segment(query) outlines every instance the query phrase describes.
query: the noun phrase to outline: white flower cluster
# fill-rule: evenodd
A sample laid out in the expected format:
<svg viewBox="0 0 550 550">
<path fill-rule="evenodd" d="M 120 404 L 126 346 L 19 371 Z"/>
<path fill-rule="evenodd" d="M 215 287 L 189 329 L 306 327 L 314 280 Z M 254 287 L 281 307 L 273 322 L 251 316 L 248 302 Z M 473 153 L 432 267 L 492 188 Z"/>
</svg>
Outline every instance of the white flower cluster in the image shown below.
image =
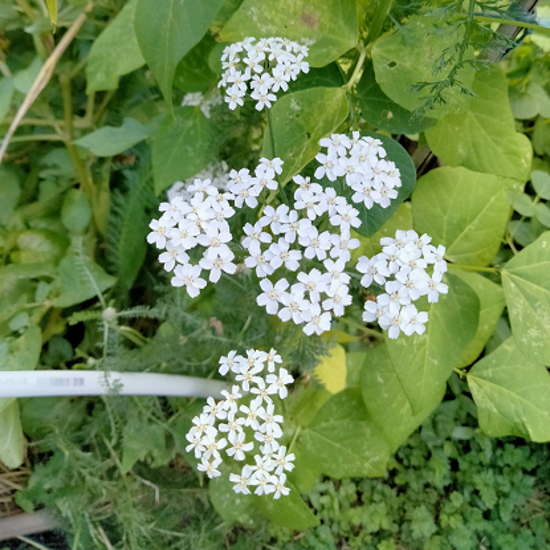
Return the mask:
<svg viewBox="0 0 550 550">
<path fill-rule="evenodd" d="M 239 474 L 231 473 L 230 479 L 234 484 L 233 488 L 236 493 L 251 494 L 249 487 L 255 487 L 254 493 L 258 495 L 273 494 L 274 500 L 289 494 L 291 488 L 285 487 L 286 473 L 294 468 L 294 454 L 288 454 L 285 446 L 281 446 L 278 441 L 283 434 L 282 428 L 283 416 L 276 414 L 272 396 L 278 395 L 282 400 L 288 396 L 287 385 L 295 381 L 285 368 L 279 368 L 276 375 L 276 364 L 283 361 L 273 348 L 269 353 L 248 349 L 246 358 L 233 351 L 220 359 L 220 373 L 225 376 L 230 371 L 235 374 L 240 385 L 233 385 L 231 391 L 223 390 L 224 400 L 216 402 L 211 396 L 207 400 L 207 404 L 200 415 L 192 419 L 193 426 L 186 436 L 190 444 L 185 448 L 189 452 L 194 451 L 195 457 L 200 460 L 197 470 L 205 472 L 210 479 L 222 475 L 218 468 L 223 463 L 221 450 L 237 461 L 245 461 L 247 453 L 254 452 L 256 442 L 260 451 L 253 456 L 254 463 L 244 465 Z M 247 405 L 240 402 L 245 394 L 252 394 L 253 398 Z M 254 441 L 247 441 L 247 436 L 253 435 Z M 268 375 L 262 374 L 267 367 Z M 226 436 L 219 437 L 219 431 Z"/>
<path fill-rule="evenodd" d="M 428 317 L 428 312 L 419 312 L 413 302 L 426 295 L 431 303 L 438 301 L 440 293 L 447 294 L 448 286 L 442 282 L 442 276 L 447 270 L 447 263 L 444 259 L 445 247 L 441 245 L 437 247 L 430 244 L 432 238 L 425 234 L 420 236 L 414 231 L 404 231 L 398 230 L 394 238 L 381 238 L 382 252 L 370 258 L 363 256 L 358 260 L 357 269 L 363 275 L 361 283 L 366 289 L 374 282 L 384 288 L 385 292 L 377 296 L 375 300 L 366 300 L 363 318 L 365 322 L 377 321 L 383 330 L 389 329 L 389 338 L 396 339 L 402 330 L 407 337 L 414 333 L 423 334 Z M 433 266 L 431 276 L 427 270 L 428 266 Z"/>
<path fill-rule="evenodd" d="M 336 316 L 342 316 L 345 308 L 352 300 L 349 289 L 350 276 L 343 272 L 351 257 L 351 251 L 359 246 L 359 240 L 351 237 L 351 228 L 360 226 L 359 213 L 331 188 L 326 188 L 301 176 L 292 178 L 298 186 L 294 194 L 294 209 L 284 204 L 276 208 L 269 206 L 265 208 L 261 217 L 254 225 L 247 223 L 244 228 L 245 236 L 242 243 L 250 254 L 245 260 L 246 267 L 255 268 L 257 276 L 261 278 L 260 286 L 263 292 L 257 298 L 258 305 L 265 306 L 268 314 L 277 315 L 283 321 L 292 320 L 296 325 L 304 324 L 303 330 L 306 335 L 317 334 L 330 330 L 331 312 Z M 289 272 L 296 272 L 296 280 L 292 286 L 285 276 L 274 283 L 268 277 L 284 266 Z M 323 271 L 314 267 L 308 271 L 299 271 L 302 259 L 322 261 Z M 330 226 L 338 228 L 338 232 L 332 232 L 321 228 Z"/>
<path fill-rule="evenodd" d="M 383 208 L 387 208 L 392 200 L 398 196 L 398 188 L 402 186 L 400 172 L 392 161 L 386 160 L 386 152 L 380 140 L 366 136 L 361 137 L 360 132 L 354 132 L 351 138 L 343 134 L 334 134 L 329 138 L 321 139 L 320 145 L 327 150 L 318 154 L 315 158 L 320 164 L 315 173 L 315 177 L 319 179 L 325 176 L 331 181 L 335 181 L 339 177 L 344 178 L 347 185 L 354 191 L 352 201 L 356 203 L 363 203 L 367 209 L 371 209 L 374 204 L 378 204 Z"/>
<path fill-rule="evenodd" d="M 308 54 L 308 47 L 283 38 L 263 38 L 259 40 L 249 37 L 240 42 L 225 47 L 221 58 L 223 73 L 218 87 L 224 87 L 226 93 L 225 100 L 232 110 L 244 104 L 244 98 L 250 90 L 250 97 L 257 101 L 256 109 L 260 111 L 265 107 L 270 108 L 277 98 L 275 94 L 280 90 L 287 91 L 290 80 L 295 80 L 301 72 L 305 73 L 309 72 L 309 64 L 304 60 Z"/>
<path fill-rule="evenodd" d="M 198 106 L 207 119 L 211 119 L 211 111 L 212 107 L 224 103 L 220 93 L 216 91 L 216 92 L 211 94 L 206 98 L 202 92 L 197 92 L 187 93 L 183 98 L 181 105 L 184 106 Z"/>
<path fill-rule="evenodd" d="M 189 189 L 196 179 L 205 180 L 209 179 L 211 185 L 222 191 L 227 191 L 227 186 L 229 179 L 229 169 L 225 161 L 215 161 L 209 165 L 203 170 L 194 176 L 184 181 L 176 181 L 167 191 L 167 197 L 170 202 L 177 196 L 187 201 L 191 200 L 192 194 Z"/>
<path fill-rule="evenodd" d="M 274 180 L 275 170 L 279 170 L 283 162 L 277 158 L 270 160 L 262 157 L 253 178 L 248 170 L 230 171 L 227 187 L 236 193 L 227 192 L 213 185 L 210 179 L 197 179 L 181 193 L 177 193 L 167 202 L 161 203 L 159 209 L 163 214 L 158 220 L 154 219 L 149 226 L 152 230 L 147 237 L 147 242 L 167 251 L 160 254 L 159 259 L 167 272 L 174 271 L 174 277 L 170 280 L 172 285 L 178 287 L 185 286 L 190 297 L 197 297 L 207 283 L 201 276 L 202 270 L 209 271 L 209 282 L 217 283 L 223 272 L 234 275 L 237 266 L 233 263 L 235 256 L 228 245 L 233 239 L 228 221 L 235 213 L 232 203 L 239 209 L 245 204 L 251 207 L 257 206 L 257 197 L 266 188 L 272 189 L 278 185 Z M 199 246 L 203 247 L 203 255 L 196 265 L 191 262 L 189 252 Z"/>
</svg>

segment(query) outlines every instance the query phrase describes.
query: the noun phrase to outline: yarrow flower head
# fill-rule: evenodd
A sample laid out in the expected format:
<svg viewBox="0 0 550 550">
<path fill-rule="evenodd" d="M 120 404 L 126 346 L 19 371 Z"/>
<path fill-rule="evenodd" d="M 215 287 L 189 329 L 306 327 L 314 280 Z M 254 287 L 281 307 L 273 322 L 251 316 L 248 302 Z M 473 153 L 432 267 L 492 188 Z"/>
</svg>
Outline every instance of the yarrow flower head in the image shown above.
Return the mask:
<svg viewBox="0 0 550 550">
<path fill-rule="evenodd" d="M 413 302 L 426 295 L 429 303 L 437 302 L 441 293 L 446 294 L 449 287 L 442 282 L 442 276 L 447 270 L 447 263 L 444 259 L 445 247 L 441 245 L 437 247 L 431 244 L 431 238 L 426 234 L 420 236 L 414 231 L 405 231 L 397 230 L 395 237 L 381 238 L 382 252 L 370 258 L 363 256 L 358 259 L 357 270 L 364 275 L 361 280 L 362 287 L 368 288 L 374 283 L 384 289 L 383 293 L 377 296 L 375 300 L 366 300 L 363 316 L 365 322 L 377 321 L 381 328 L 389 331 L 388 336 L 393 339 L 397 338 L 401 332 L 408 336 L 425 333 L 425 325 L 428 321 L 428 313 L 417 309 Z"/>
<path fill-rule="evenodd" d="M 242 242 L 249 254 L 245 259 L 245 265 L 255 270 L 260 280 L 261 293 L 257 297 L 257 304 L 266 308 L 267 313 L 278 316 L 282 321 L 290 321 L 302 326 L 305 334 L 320 334 L 330 329 L 332 316 L 342 316 L 345 308 L 352 300 L 349 290 L 350 276 L 343 272 L 351 257 L 351 251 L 359 246 L 359 240 L 351 236 L 351 229 L 360 226 L 359 212 L 331 188 L 325 188 L 307 178 L 294 176 L 295 187 L 293 207 L 283 204 L 276 208 L 267 206 L 256 225 L 248 224 L 244 227 L 245 237 Z M 279 270 L 285 271 L 284 276 L 277 279 Z M 307 262 L 308 268 L 302 267 Z"/>
<path fill-rule="evenodd" d="M 308 73 L 309 65 L 305 59 L 308 54 L 308 47 L 287 39 L 274 37 L 258 39 L 247 38 L 241 42 L 234 43 L 224 48 L 221 59 L 223 72 L 218 87 L 225 87 L 225 100 L 231 110 L 243 105 L 247 93 L 256 103 L 256 109 L 260 111 L 264 108 L 270 108 L 277 98 L 275 94 L 280 90 L 287 91 L 290 80 L 296 80 L 300 73 Z"/>
<path fill-rule="evenodd" d="M 245 357 L 233 351 L 220 359 L 220 373 L 225 376 L 231 371 L 240 385 L 234 384 L 231 389 L 222 391 L 223 400 L 217 401 L 209 396 L 201 414 L 192 419 L 193 425 L 185 437 L 189 443 L 185 450 L 192 452 L 200 462 L 197 468 L 211 478 L 221 476 L 219 468 L 223 461 L 223 452 L 236 462 L 244 462 L 251 453 L 253 464 L 245 464 L 238 473 L 231 473 L 229 477 L 235 493 L 264 495 L 271 494 L 275 500 L 290 493 L 290 488 L 285 485 L 286 473 L 294 468 L 294 455 L 278 442 L 283 434 L 282 426 L 284 418 L 276 412 L 274 397 L 284 399 L 288 394 L 287 386 L 293 383 L 294 379 L 285 368 L 275 369 L 275 363 L 281 363 L 282 359 L 273 348 L 268 352 L 256 350 L 248 350 Z M 248 393 L 253 400 L 246 399 Z"/>
<path fill-rule="evenodd" d="M 342 178 L 353 193 L 351 197 L 352 202 L 364 205 L 366 209 L 371 209 L 375 204 L 379 204 L 382 208 L 387 208 L 390 204 L 391 200 L 397 198 L 398 188 L 402 185 L 400 173 L 394 162 L 386 159 L 387 154 L 380 140 L 367 136 L 361 136 L 359 132 L 353 132 L 352 137 L 341 134 L 335 134 L 321 140 L 319 145 L 327 151 L 317 154 L 316 159 L 320 165 L 315 172 L 315 177 L 319 179 L 325 176 L 330 182 Z"/>
<path fill-rule="evenodd" d="M 258 204 L 257 197 L 266 189 L 277 188 L 274 179 L 276 171 L 281 172 L 282 161 L 277 158 L 271 160 L 262 158 L 253 176 L 246 170 L 228 172 L 227 165 L 223 162 L 209 167 L 201 176 L 211 176 L 211 178 L 194 178 L 183 183 L 178 181 L 168 192 L 169 201 L 160 204 L 159 209 L 163 214 L 159 219 L 152 220 L 150 224 L 151 231 L 147 238 L 148 242 L 165 251 L 160 254 L 159 259 L 166 271 L 174 273 L 170 283 L 177 287 L 185 286 L 190 297 L 196 297 L 208 282 L 202 275 L 202 270 L 209 272 L 208 280 L 213 283 L 218 282 L 223 273 L 232 274 L 236 273 L 235 255 L 231 248 L 233 237 L 228 221 L 235 213 L 235 208 L 254 207 Z M 194 264 L 191 255 L 196 259 Z"/>
</svg>

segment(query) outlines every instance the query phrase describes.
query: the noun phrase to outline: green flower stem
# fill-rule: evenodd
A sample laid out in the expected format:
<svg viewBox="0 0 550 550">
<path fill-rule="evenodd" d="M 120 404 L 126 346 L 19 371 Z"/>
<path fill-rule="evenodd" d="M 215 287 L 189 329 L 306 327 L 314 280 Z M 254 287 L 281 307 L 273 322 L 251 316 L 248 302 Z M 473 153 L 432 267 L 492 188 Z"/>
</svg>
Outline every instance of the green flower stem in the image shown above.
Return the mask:
<svg viewBox="0 0 550 550">
<path fill-rule="evenodd" d="M 380 332 L 376 330 L 367 327 L 361 324 L 351 320 L 344 317 L 338 318 L 338 321 L 342 322 L 361 331 L 365 334 L 379 340 L 384 341 L 385 339 L 384 335 Z"/>
<path fill-rule="evenodd" d="M 354 69 L 353 73 L 348 81 L 342 88 L 344 91 L 349 92 L 359 79 L 361 75 L 364 63 L 366 58 L 367 50 L 361 42 L 357 47 L 360 54 L 357 62 Z"/>
<path fill-rule="evenodd" d="M 503 19 L 501 18 L 474 14 L 474 18 L 478 21 L 482 23 L 497 23 L 501 25 L 507 25 L 520 27 L 538 31 L 546 36 L 550 36 L 550 29 L 541 26 L 535 23 L 531 23 L 523 21 L 510 19 Z"/>
<path fill-rule="evenodd" d="M 89 177 L 86 168 L 79 155 L 76 147 L 73 143 L 74 136 L 72 99 L 71 80 L 65 75 L 60 75 L 59 80 L 62 93 L 65 127 L 67 134 L 66 146 L 70 156 L 75 166 L 82 189 L 88 197 L 90 204 L 94 204 L 94 192 L 93 183 Z"/>
<path fill-rule="evenodd" d="M 449 267 L 469 271 L 473 271 L 486 272 L 495 273 L 495 274 L 499 272 L 499 268 L 489 267 L 482 267 L 467 265 L 456 264 L 448 263 Z"/>
<path fill-rule="evenodd" d="M 288 454 L 290 454 L 291 453 L 296 441 L 297 441 L 298 437 L 301 432 L 302 428 L 302 426 L 297 426 L 297 427 L 294 433 L 291 441 L 288 447 Z"/>
</svg>

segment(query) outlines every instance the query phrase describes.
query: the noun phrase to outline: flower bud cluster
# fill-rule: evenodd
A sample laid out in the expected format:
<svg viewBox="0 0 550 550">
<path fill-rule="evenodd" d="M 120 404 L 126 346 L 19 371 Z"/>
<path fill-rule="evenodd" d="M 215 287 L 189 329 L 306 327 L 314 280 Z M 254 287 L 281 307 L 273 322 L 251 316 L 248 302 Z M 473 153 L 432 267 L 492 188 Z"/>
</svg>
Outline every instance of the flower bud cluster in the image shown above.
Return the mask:
<svg viewBox="0 0 550 550">
<path fill-rule="evenodd" d="M 252 456 L 253 464 L 245 464 L 239 473 L 230 473 L 230 480 L 236 493 L 250 494 L 252 486 L 256 495 L 273 494 L 274 500 L 289 494 L 291 488 L 285 487 L 286 473 L 294 468 L 294 455 L 287 453 L 286 447 L 280 445 L 279 440 L 283 434 L 282 427 L 283 417 L 275 412 L 273 397 L 286 398 L 288 394 L 287 385 L 295 381 L 285 368 L 279 368 L 276 375 L 276 364 L 283 361 L 276 351 L 272 348 L 269 353 L 256 350 L 248 350 L 245 357 L 232 352 L 220 359 L 220 373 L 225 376 L 231 371 L 239 385 L 233 385 L 230 391 L 222 390 L 223 400 L 216 402 L 212 397 L 208 398 L 202 414 L 192 419 L 193 425 L 186 437 L 190 444 L 185 448 L 189 452 L 194 451 L 195 457 L 200 460 L 197 470 L 205 472 L 209 479 L 220 476 L 219 466 L 223 463 L 222 452 L 236 461 L 245 462 L 248 453 L 256 453 Z M 253 398 L 245 404 L 241 399 L 249 393 Z M 257 444 L 259 452 L 254 452 Z M 268 375 L 263 374 L 267 368 Z"/>
<path fill-rule="evenodd" d="M 245 96 L 249 93 L 251 98 L 257 101 L 255 108 L 260 112 L 264 107 L 270 108 L 277 99 L 275 94 L 280 90 L 287 91 L 289 82 L 296 79 L 301 72 L 305 73 L 309 72 L 309 64 L 304 60 L 308 54 L 308 47 L 283 38 L 264 38 L 257 40 L 249 36 L 241 42 L 232 44 L 224 48 L 221 59 L 223 72 L 218 87 L 225 87 L 225 99 L 231 110 L 243 105 Z"/>
<path fill-rule="evenodd" d="M 381 238 L 382 252 L 370 258 L 363 256 L 358 259 L 357 270 L 363 274 L 361 285 L 368 289 L 373 282 L 384 288 L 385 292 L 377 296 L 375 300 L 366 300 L 363 318 L 365 322 L 377 321 L 383 330 L 389 330 L 389 338 L 396 339 L 401 331 L 408 336 L 425 333 L 425 324 L 428 320 L 428 312 L 418 311 L 413 302 L 426 295 L 430 303 L 437 302 L 440 293 L 447 294 L 448 286 L 442 282 L 442 276 L 447 270 L 447 263 L 444 259 L 445 247 L 441 245 L 437 247 L 431 244 L 431 237 L 425 234 L 420 236 L 414 231 L 404 231 L 398 230 L 394 238 Z M 430 274 L 428 270 L 429 266 L 433 266 Z"/>
<path fill-rule="evenodd" d="M 359 212 L 347 203 L 346 199 L 337 195 L 333 188 L 324 188 L 320 185 L 300 176 L 296 176 L 292 179 L 297 185 L 294 195 L 293 209 L 284 204 L 276 208 L 267 206 L 259 220 L 254 225 L 247 223 L 244 228 L 245 236 L 241 244 L 250 252 L 244 263 L 256 271 L 263 293 L 257 297 L 258 305 L 266 307 L 268 314 L 277 315 L 283 321 L 292 321 L 298 325 L 303 325 L 304 334 L 320 334 L 331 329 L 331 314 L 342 317 L 345 308 L 352 300 L 349 289 L 350 276 L 343 271 L 351 257 L 351 251 L 359 246 L 359 240 L 351 237 L 351 228 L 360 226 Z M 276 282 L 268 279 L 281 268 L 285 268 L 293 284 L 285 277 L 279 278 Z M 302 264 L 314 262 L 319 266 L 304 270 Z"/>
<path fill-rule="evenodd" d="M 275 169 L 280 170 L 281 160 L 277 158 L 270 160 L 262 157 L 253 177 L 248 174 L 248 170 L 233 171 L 217 181 L 218 187 L 209 179 L 194 179 L 193 183 L 180 192 L 175 193 L 169 201 L 161 203 L 159 210 L 164 214 L 157 220 L 152 220 L 149 226 L 152 230 L 147 237 L 148 242 L 166 251 L 160 254 L 159 259 L 167 272 L 175 272 L 170 284 L 177 287 L 185 286 L 190 297 L 197 297 L 207 283 L 201 276 L 202 270 L 209 271 L 209 282 L 217 283 L 223 273 L 232 274 L 236 273 L 235 256 L 229 245 L 234 240 L 228 221 L 235 213 L 233 205 L 240 209 L 244 204 L 253 207 L 258 205 L 257 196 L 266 188 L 273 189 Z M 191 251 L 201 248 L 203 253 L 197 263 L 192 263 L 190 255 Z M 235 193 L 224 191 L 222 187 L 226 187 Z"/>
<path fill-rule="evenodd" d="M 329 138 L 325 138 L 320 141 L 321 147 L 326 148 L 326 152 L 321 152 L 315 158 L 320 164 L 315 173 L 315 177 L 319 179 L 325 176 L 332 182 L 341 176 L 354 193 L 350 200 L 356 203 L 363 203 L 367 209 L 371 209 L 375 204 L 379 204 L 382 208 L 387 208 L 390 204 L 391 200 L 397 198 L 398 188 L 402 185 L 400 171 L 396 168 L 395 163 L 386 159 L 387 154 L 380 140 L 366 136 L 361 137 L 359 132 L 353 132 L 352 138 L 342 134 L 334 134 Z"/>
</svg>

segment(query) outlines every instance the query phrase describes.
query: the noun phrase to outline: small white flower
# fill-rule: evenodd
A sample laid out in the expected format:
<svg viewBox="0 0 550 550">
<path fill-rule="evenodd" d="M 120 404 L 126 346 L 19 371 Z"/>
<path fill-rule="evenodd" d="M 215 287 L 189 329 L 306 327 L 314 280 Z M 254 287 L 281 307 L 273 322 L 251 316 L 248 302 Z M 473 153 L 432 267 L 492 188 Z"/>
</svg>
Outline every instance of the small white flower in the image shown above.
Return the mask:
<svg viewBox="0 0 550 550">
<path fill-rule="evenodd" d="M 293 383 L 294 379 L 288 372 L 285 368 L 281 368 L 278 375 L 270 374 L 266 376 L 266 382 L 270 385 L 267 390 L 271 393 L 278 393 L 279 397 L 282 399 L 286 398 L 288 394 L 288 389 L 287 391 L 286 385 Z"/>
<path fill-rule="evenodd" d="M 330 313 L 321 311 L 321 306 L 317 303 L 313 303 L 307 311 L 303 313 L 303 317 L 306 322 L 303 331 L 306 335 L 310 335 L 314 333 L 319 335 L 329 330 L 331 325 L 331 318 Z"/>
<path fill-rule="evenodd" d="M 254 444 L 250 442 L 248 444 L 245 440 L 245 436 L 244 432 L 231 432 L 228 437 L 231 447 L 226 451 L 229 456 L 233 456 L 235 460 L 240 461 L 245 460 L 246 456 L 245 453 L 250 451 L 254 448 Z"/>
<path fill-rule="evenodd" d="M 336 288 L 328 288 L 325 293 L 330 297 L 321 303 L 324 310 L 332 310 L 335 316 L 339 317 L 344 315 L 345 307 L 352 303 L 352 297 L 349 293 L 349 288 L 345 285 L 341 285 Z"/>
<path fill-rule="evenodd" d="M 230 370 L 235 373 L 240 372 L 240 366 L 243 360 L 242 356 L 236 355 L 236 351 L 230 351 L 227 356 L 220 358 L 219 365 L 220 363 L 219 373 L 224 377 Z"/>
<path fill-rule="evenodd" d="M 171 281 L 171 285 L 178 287 L 185 286 L 190 297 L 195 298 L 200 294 L 200 290 L 206 286 L 206 281 L 200 277 L 201 271 L 201 267 L 188 264 L 186 265 L 177 265 L 174 271 L 175 275 Z"/>
<path fill-rule="evenodd" d="M 422 335 L 426 329 L 425 325 L 428 321 L 428 312 L 419 312 L 415 306 L 411 304 L 403 307 L 400 313 L 401 317 L 400 324 L 404 333 L 408 336 L 410 336 L 415 333 Z"/>
<path fill-rule="evenodd" d="M 266 312 L 272 315 L 277 315 L 279 307 L 279 301 L 282 293 L 288 289 L 289 285 L 288 281 L 284 277 L 274 285 L 269 279 L 263 279 L 260 283 L 260 287 L 264 292 L 258 296 L 256 300 L 259 306 L 266 307 Z"/>
<path fill-rule="evenodd" d="M 251 494 L 251 491 L 247 488 L 250 483 L 250 477 L 252 474 L 251 468 L 249 465 L 245 465 L 242 470 L 240 475 L 231 473 L 229 478 L 232 483 L 234 483 L 233 490 L 237 493 L 247 494 Z"/>
</svg>

